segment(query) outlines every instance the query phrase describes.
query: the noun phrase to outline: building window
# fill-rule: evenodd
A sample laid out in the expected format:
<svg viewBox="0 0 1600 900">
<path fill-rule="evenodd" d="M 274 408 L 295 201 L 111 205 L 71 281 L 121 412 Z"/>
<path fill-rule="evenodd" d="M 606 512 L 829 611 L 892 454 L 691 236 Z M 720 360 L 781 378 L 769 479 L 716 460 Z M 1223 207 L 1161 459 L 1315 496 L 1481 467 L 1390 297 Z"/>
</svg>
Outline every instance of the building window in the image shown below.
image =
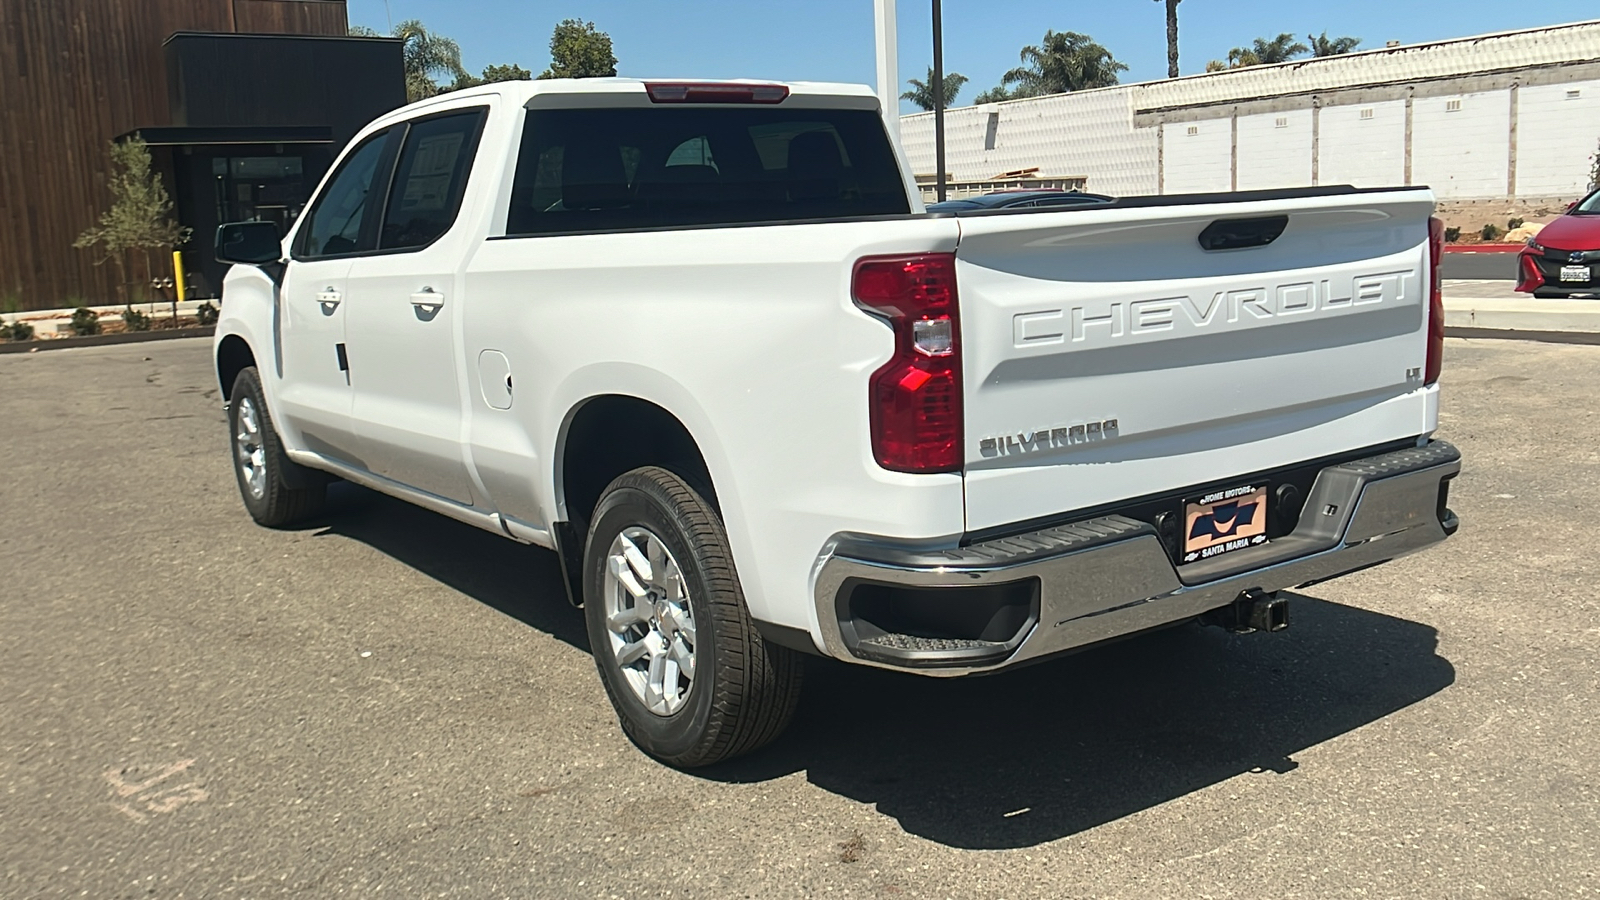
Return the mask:
<svg viewBox="0 0 1600 900">
<path fill-rule="evenodd" d="M 1581 99 L 1581 90 L 1577 89 L 1566 91 L 1566 99 L 1571 100 Z"/>
<path fill-rule="evenodd" d="M 1275 128 L 1287 128 L 1289 124 L 1289 121 L 1287 117 L 1277 117 L 1275 123 Z"/>
<path fill-rule="evenodd" d="M 1447 101 L 1446 106 L 1446 112 L 1459 112 L 1462 108 L 1462 100 L 1457 99 Z"/>
<path fill-rule="evenodd" d="M 1194 136 L 1199 134 L 1199 130 L 1198 126 L 1192 125 L 1187 127 L 1187 132 L 1186 132 L 1188 136 Z"/>
<path fill-rule="evenodd" d="M 250 157 L 213 157 L 212 171 L 215 184 L 218 222 L 229 222 L 262 220 L 275 222 L 283 233 L 300 214 L 311 187 L 305 180 L 303 158 L 299 156 L 254 156 Z"/>
<path fill-rule="evenodd" d="M 1373 120 L 1375 115 L 1375 110 L 1370 108 L 1360 110 L 1359 116 L 1361 120 Z"/>
</svg>

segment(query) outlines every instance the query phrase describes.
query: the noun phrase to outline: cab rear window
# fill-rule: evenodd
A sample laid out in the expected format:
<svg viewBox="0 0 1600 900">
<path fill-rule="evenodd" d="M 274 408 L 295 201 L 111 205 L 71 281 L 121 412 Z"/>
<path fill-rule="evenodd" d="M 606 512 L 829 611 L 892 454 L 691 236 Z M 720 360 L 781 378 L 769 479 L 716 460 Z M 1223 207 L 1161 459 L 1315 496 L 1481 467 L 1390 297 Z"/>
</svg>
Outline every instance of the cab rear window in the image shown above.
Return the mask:
<svg viewBox="0 0 1600 900">
<path fill-rule="evenodd" d="M 790 110 L 760 107 L 677 108 L 530 110 L 526 121 L 507 226 L 508 236 L 825 219 L 909 213 L 909 203 L 881 118 L 869 110 Z"/>
</svg>

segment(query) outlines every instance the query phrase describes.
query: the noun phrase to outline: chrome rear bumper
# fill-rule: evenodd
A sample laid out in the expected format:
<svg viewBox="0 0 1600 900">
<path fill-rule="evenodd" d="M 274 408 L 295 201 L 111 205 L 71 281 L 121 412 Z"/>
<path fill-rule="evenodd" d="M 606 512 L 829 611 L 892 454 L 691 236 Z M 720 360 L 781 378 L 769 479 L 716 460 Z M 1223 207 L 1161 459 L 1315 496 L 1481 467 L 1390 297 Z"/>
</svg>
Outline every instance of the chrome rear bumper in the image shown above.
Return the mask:
<svg viewBox="0 0 1600 900">
<path fill-rule="evenodd" d="M 1446 482 L 1460 472 L 1460 454 L 1452 445 L 1437 440 L 1423 446 L 1327 467 L 1317 475 L 1295 531 L 1270 543 L 1178 569 L 1151 525 L 1118 514 L 947 550 L 907 550 L 882 539 L 842 536 L 829 543 L 816 573 L 814 594 L 824 651 L 842 660 L 933 675 L 954 676 L 987 672 L 1187 619 L 1229 604 L 1246 592 L 1304 587 L 1398 558 L 1441 541 L 1455 532 L 1459 521 L 1445 508 Z M 866 585 L 899 589 L 902 597 L 1030 581 L 1036 585 L 1035 607 L 1025 623 L 1007 640 L 971 641 L 892 635 L 862 638 L 844 608 L 850 592 Z"/>
</svg>

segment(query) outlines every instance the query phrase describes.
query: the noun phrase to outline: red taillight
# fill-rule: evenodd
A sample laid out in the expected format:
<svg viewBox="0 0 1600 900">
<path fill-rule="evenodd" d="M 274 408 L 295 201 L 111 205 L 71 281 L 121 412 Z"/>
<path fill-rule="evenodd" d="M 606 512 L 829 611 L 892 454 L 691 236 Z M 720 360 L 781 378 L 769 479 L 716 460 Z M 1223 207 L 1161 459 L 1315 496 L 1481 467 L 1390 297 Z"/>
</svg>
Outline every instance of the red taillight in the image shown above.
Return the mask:
<svg viewBox="0 0 1600 900">
<path fill-rule="evenodd" d="M 888 318 L 895 333 L 895 355 L 871 376 L 868 389 L 874 457 L 887 470 L 916 473 L 953 472 L 962 470 L 962 391 L 958 303 L 953 252 L 907 256 L 867 257 L 856 262 L 851 290 L 856 304 Z"/>
<path fill-rule="evenodd" d="M 724 103 L 777 104 L 783 102 L 789 95 L 789 87 L 778 84 L 697 83 L 672 83 L 648 82 L 645 87 L 650 100 L 655 103 Z"/>
<path fill-rule="evenodd" d="M 1519 255 L 1519 281 L 1514 290 L 1518 292 L 1531 293 L 1543 287 L 1546 281 L 1536 262 L 1536 253 L 1526 250 Z"/>
<path fill-rule="evenodd" d="M 1445 238 L 1445 226 L 1441 219 L 1433 217 L 1429 219 L 1431 282 L 1428 327 L 1428 337 L 1424 385 L 1432 385 L 1438 381 L 1442 370 L 1445 330 L 1445 314 L 1442 285 L 1442 266 Z"/>
</svg>

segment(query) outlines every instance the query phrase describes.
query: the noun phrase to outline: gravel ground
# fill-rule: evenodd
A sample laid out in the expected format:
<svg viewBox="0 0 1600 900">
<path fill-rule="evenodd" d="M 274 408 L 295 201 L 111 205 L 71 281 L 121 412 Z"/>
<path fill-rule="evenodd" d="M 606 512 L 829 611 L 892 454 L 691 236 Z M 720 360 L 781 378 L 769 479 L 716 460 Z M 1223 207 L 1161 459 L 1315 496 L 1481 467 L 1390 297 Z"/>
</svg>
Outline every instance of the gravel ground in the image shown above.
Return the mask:
<svg viewBox="0 0 1600 900">
<path fill-rule="evenodd" d="M 859 897 L 1002 898 L 1298 897 L 1569 898 L 1600 894 L 1600 690 L 1596 531 L 1586 514 L 1600 507 L 1600 347 L 1450 341 L 1442 433 L 1467 455 L 1451 497 L 1464 529 L 1442 548 L 1296 595 L 1292 630 L 1245 638 L 1187 626 L 999 676 L 948 683 L 816 662 L 794 727 L 769 751 L 710 771 L 683 774 L 650 762 L 620 736 L 586 651 L 580 614 L 565 605 L 552 556 L 342 484 L 324 518 L 298 531 L 257 529 L 238 503 L 204 340 L 0 356 L 0 897 Z"/>
</svg>

